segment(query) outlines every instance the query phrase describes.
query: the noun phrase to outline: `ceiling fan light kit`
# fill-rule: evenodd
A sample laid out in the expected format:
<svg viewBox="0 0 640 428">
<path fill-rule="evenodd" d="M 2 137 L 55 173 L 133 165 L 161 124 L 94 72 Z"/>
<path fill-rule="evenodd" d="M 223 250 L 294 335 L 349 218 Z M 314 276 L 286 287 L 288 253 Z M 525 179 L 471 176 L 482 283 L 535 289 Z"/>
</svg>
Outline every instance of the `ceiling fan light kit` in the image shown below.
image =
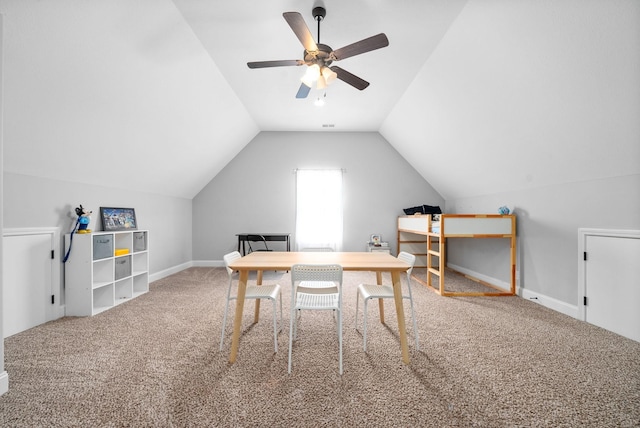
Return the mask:
<svg viewBox="0 0 640 428">
<path fill-rule="evenodd" d="M 326 82 L 328 84 L 332 83 L 337 77 L 337 73 L 332 70 L 328 67 L 324 66 L 322 70 L 322 75 Z"/>
<path fill-rule="evenodd" d="M 337 73 L 332 70 L 328 67 L 324 65 L 321 70 L 319 64 L 313 64 L 307 68 L 307 70 L 301 80 L 304 84 L 310 88 L 312 87 L 314 82 L 317 82 L 317 89 L 324 89 L 328 85 L 332 83 L 337 77 Z"/>
<path fill-rule="evenodd" d="M 311 64 L 307 69 L 301 80 L 305 85 L 311 88 L 316 80 L 317 81 L 320 75 L 320 67 L 316 64 Z"/>
<path fill-rule="evenodd" d="M 305 49 L 303 55 L 303 60 L 283 60 L 250 62 L 246 63 L 250 69 L 286 66 L 297 66 L 306 65 L 307 69 L 301 80 L 301 84 L 295 98 L 306 98 L 315 82 L 320 91 L 337 79 L 341 80 L 359 90 L 364 90 L 370 83 L 337 66 L 330 66 L 333 62 L 388 46 L 389 42 L 385 34 L 381 33 L 343 47 L 334 51 L 330 46 L 320 43 L 320 23 L 326 15 L 325 7 L 313 7 L 312 13 L 317 23 L 317 44 L 300 13 L 296 12 L 284 12 L 283 16 Z"/>
</svg>

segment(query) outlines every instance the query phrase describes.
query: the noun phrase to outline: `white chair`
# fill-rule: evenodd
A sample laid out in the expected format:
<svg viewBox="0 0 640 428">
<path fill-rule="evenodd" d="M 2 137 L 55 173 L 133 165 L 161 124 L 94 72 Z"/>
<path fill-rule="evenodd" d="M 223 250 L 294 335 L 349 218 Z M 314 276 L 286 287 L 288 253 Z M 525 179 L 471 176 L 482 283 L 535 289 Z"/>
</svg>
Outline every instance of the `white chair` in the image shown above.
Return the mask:
<svg viewBox="0 0 640 428">
<path fill-rule="evenodd" d="M 278 283 L 271 285 L 247 285 L 246 289 L 245 300 L 252 299 L 267 299 L 273 301 L 273 319 L 274 341 L 274 350 L 276 353 L 278 349 L 277 336 L 278 329 L 277 314 L 277 299 L 279 296 L 280 302 L 280 322 L 282 322 L 282 302 L 281 287 Z M 223 258 L 229 277 L 229 281 L 221 335 L 220 344 L 220 350 L 222 351 L 226 327 L 228 311 L 230 302 L 237 299 L 237 294 L 233 296 L 231 292 L 233 279 L 237 277 L 237 272 L 234 272 L 229 266 L 234 261 L 242 257 L 239 252 L 235 251 L 227 254 Z"/>
<path fill-rule="evenodd" d="M 307 265 L 297 264 L 292 266 L 291 275 L 292 290 L 289 341 L 289 351 L 288 372 L 291 373 L 292 363 L 292 351 L 293 341 L 297 336 L 297 323 L 296 310 L 333 310 L 337 315 L 337 328 L 339 348 L 339 373 L 343 374 L 342 359 L 342 281 L 343 275 L 342 266 L 333 264 L 327 265 Z M 331 288 L 304 287 L 303 283 L 307 281 L 329 281 L 336 285 L 337 292 L 332 292 Z"/>
<path fill-rule="evenodd" d="M 329 292 L 337 293 L 338 291 L 336 286 L 334 282 L 328 281 L 304 281 L 301 286 L 312 288 L 310 287 L 321 288 L 326 288 L 330 289 Z M 308 247 L 301 250 L 303 252 L 334 252 L 333 248 L 327 247 Z"/>
<path fill-rule="evenodd" d="M 363 307 L 364 305 L 363 316 L 364 320 L 363 325 L 363 348 L 366 353 L 367 335 L 367 304 L 370 299 L 394 299 L 393 285 L 380 285 L 360 284 L 357 290 L 356 311 L 355 318 L 356 330 L 358 325 L 357 321 L 358 317 L 359 301 L 360 295 L 363 299 Z M 406 272 L 408 293 L 402 295 L 403 299 L 408 299 L 410 302 L 414 336 L 416 349 L 419 350 L 419 340 L 411 288 L 411 274 L 415 261 L 416 257 L 412 254 L 405 252 L 400 252 L 397 257 L 411 266 Z"/>
</svg>

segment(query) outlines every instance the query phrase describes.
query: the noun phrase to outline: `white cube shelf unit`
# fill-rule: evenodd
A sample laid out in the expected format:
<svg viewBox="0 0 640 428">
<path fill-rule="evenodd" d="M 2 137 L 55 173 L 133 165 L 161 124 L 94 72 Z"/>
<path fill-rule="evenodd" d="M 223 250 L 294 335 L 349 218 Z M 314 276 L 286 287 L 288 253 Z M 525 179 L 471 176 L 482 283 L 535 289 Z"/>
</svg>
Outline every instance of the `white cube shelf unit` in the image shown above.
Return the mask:
<svg viewBox="0 0 640 428">
<path fill-rule="evenodd" d="M 65 311 L 67 316 L 92 316 L 146 293 L 149 289 L 148 231 L 144 230 L 127 231 L 99 232 L 87 234 L 74 234 L 72 241 L 69 233 L 65 237 L 65 251 L 72 245 L 70 255 L 65 265 Z"/>
</svg>

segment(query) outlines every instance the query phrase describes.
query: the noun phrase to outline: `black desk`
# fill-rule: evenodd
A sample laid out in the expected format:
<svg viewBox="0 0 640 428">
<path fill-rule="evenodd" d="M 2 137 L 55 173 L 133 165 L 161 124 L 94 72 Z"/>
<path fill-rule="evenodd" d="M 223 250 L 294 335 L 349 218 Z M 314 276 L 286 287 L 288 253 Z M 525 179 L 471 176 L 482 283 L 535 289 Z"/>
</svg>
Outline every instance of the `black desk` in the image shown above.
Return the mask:
<svg viewBox="0 0 640 428">
<path fill-rule="evenodd" d="M 242 234 L 237 234 L 238 240 L 238 250 L 244 257 L 245 253 L 245 243 L 249 241 L 254 242 L 261 242 L 263 236 L 265 241 L 269 242 L 272 241 L 277 241 L 286 242 L 286 251 L 290 251 L 290 233 L 244 233 Z"/>
</svg>

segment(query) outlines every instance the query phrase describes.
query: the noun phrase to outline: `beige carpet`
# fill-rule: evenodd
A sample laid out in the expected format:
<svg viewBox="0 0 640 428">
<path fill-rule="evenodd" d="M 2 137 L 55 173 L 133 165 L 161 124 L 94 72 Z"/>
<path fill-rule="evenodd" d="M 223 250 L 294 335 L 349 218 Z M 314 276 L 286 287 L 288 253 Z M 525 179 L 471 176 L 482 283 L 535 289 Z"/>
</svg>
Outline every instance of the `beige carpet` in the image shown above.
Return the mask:
<svg viewBox="0 0 640 428">
<path fill-rule="evenodd" d="M 337 342 L 330 313 L 304 313 L 294 349 L 293 374 L 287 375 L 288 317 L 290 286 L 288 273 L 268 273 L 266 283 L 277 281 L 284 286 L 285 325 L 279 336 L 280 351 L 274 355 L 270 305 L 263 304 L 261 323 L 252 325 L 253 303 L 247 303 L 238 361 L 228 365 L 231 329 L 228 325 L 224 351 L 218 349 L 227 275 L 222 268 L 192 268 L 151 284 L 150 293 L 95 317 L 59 319 L 8 338 L 5 342 L 5 365 L 10 377 L 10 391 L 0 398 L 0 426 L 5 427 L 375 427 L 471 427 L 640 427 L 640 344 L 517 297 L 443 298 L 419 285 L 414 286 L 422 351 L 413 349 L 413 331 L 409 328 L 411 365 L 402 364 L 392 303 L 386 303 L 387 326 L 378 323 L 376 305 L 371 305 L 368 353 L 363 352 L 361 334 L 354 329 L 356 285 L 362 281 L 374 281 L 374 274 L 345 272 L 344 376 L 338 376 Z M 447 275 L 447 281 L 465 281 L 461 276 Z"/>
</svg>

